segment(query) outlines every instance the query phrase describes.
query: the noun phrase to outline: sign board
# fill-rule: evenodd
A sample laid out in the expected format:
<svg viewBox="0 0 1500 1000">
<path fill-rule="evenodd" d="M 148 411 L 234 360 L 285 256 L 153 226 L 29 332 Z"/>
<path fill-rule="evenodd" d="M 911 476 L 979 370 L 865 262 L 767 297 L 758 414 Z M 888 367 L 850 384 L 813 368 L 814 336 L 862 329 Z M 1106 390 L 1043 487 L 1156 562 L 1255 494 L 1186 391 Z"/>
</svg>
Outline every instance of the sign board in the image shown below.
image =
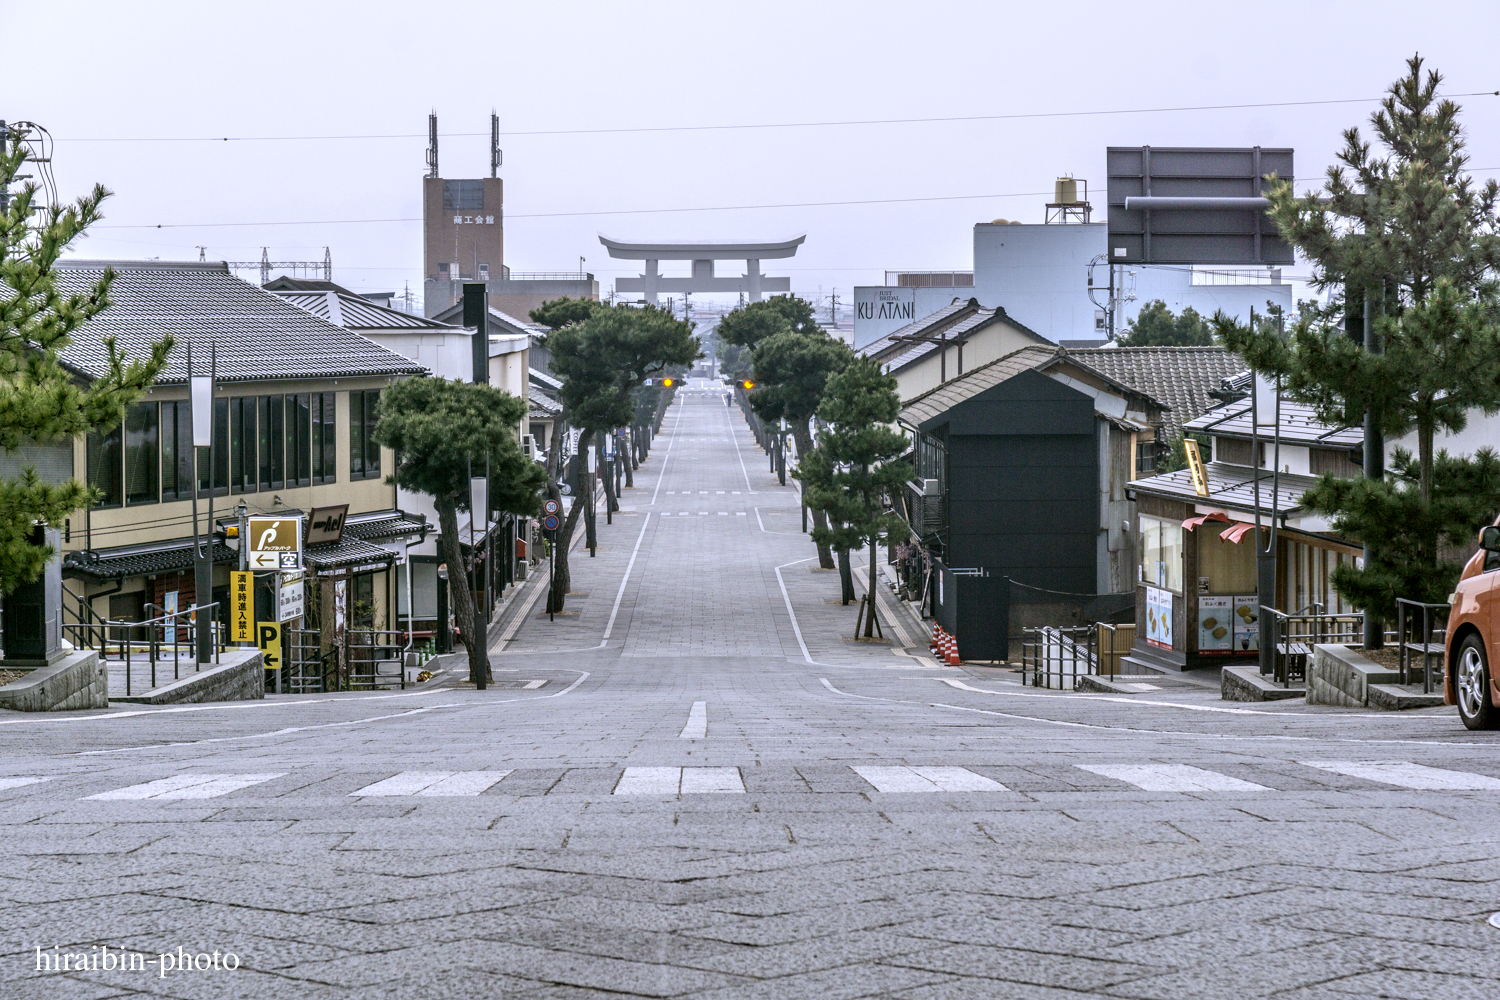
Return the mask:
<svg viewBox="0 0 1500 1000">
<path fill-rule="evenodd" d="M 1234 625 L 1234 649 L 1241 653 L 1259 651 L 1259 628 L 1258 619 L 1260 612 L 1260 604 L 1257 594 L 1236 596 L 1233 599 L 1232 618 Z"/>
<path fill-rule="evenodd" d="M 252 625 L 254 616 L 253 597 L 253 573 L 246 571 L 231 571 L 230 616 L 230 642 L 253 642 Z"/>
<path fill-rule="evenodd" d="M 292 572 L 301 570 L 302 523 L 300 516 L 284 517 L 249 517 L 248 522 L 248 538 L 241 542 L 248 545 L 248 565 L 253 570 L 268 570 Z"/>
<path fill-rule="evenodd" d="M 300 574 L 282 576 L 278 592 L 278 621 L 285 622 L 305 616 L 305 578 Z"/>
<path fill-rule="evenodd" d="M 856 286 L 854 290 L 854 345 L 857 349 L 916 320 L 916 287 Z"/>
<path fill-rule="evenodd" d="M 1184 437 L 1183 442 L 1185 452 L 1195 493 L 1199 496 L 1207 497 L 1209 493 L 1206 475 L 1206 470 L 1202 460 L 1198 442 L 1192 438 Z"/>
<path fill-rule="evenodd" d="M 281 641 L 282 631 L 280 622 L 257 622 L 255 626 L 256 638 L 256 645 L 263 654 L 264 667 L 268 670 L 277 670 L 281 668 Z"/>
<path fill-rule="evenodd" d="M 554 499 L 549 499 L 544 502 L 543 508 L 544 514 L 555 515 L 560 511 L 560 505 L 558 501 Z"/>
<path fill-rule="evenodd" d="M 1198 601 L 1199 633 L 1198 650 L 1202 655 L 1229 655 L 1233 648 L 1235 631 L 1233 617 L 1235 599 L 1231 596 L 1199 596 Z"/>
<path fill-rule="evenodd" d="M 1245 265 L 1294 263 L 1293 248 L 1283 240 L 1264 208 L 1237 206 L 1206 208 L 1126 209 L 1126 198 L 1260 198 L 1266 194 L 1265 175 L 1275 174 L 1279 180 L 1294 180 L 1294 151 L 1289 148 L 1108 147 L 1107 151 L 1108 229 L 1108 258 L 1111 264 Z"/>
<path fill-rule="evenodd" d="M 313 508 L 310 512 L 305 544 L 311 545 L 335 543 L 341 540 L 348 508 L 348 503 Z"/>
<path fill-rule="evenodd" d="M 1172 626 L 1172 592 L 1152 586 L 1146 586 L 1147 623 L 1146 643 L 1160 648 L 1169 649 L 1173 648 Z"/>
</svg>

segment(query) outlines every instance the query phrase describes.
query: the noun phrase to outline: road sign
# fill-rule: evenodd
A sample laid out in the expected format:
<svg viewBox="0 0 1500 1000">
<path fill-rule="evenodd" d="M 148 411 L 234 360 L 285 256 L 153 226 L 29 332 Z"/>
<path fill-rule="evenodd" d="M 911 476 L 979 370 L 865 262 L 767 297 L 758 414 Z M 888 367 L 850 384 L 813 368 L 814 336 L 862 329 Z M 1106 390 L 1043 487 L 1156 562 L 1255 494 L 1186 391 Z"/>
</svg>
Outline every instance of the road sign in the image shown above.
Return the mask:
<svg viewBox="0 0 1500 1000">
<path fill-rule="evenodd" d="M 560 522 L 558 517 L 554 514 L 549 514 L 543 518 L 542 525 L 545 531 L 554 531 L 558 530 Z"/>
<path fill-rule="evenodd" d="M 283 576 L 279 587 L 278 610 L 278 621 L 285 622 L 305 615 L 305 580 L 301 574 Z"/>
<path fill-rule="evenodd" d="M 556 515 L 560 510 L 560 505 L 558 501 L 554 499 L 549 499 L 544 502 L 544 513 L 550 515 Z"/>
<path fill-rule="evenodd" d="M 253 642 L 252 628 L 253 614 L 253 573 L 245 571 L 231 571 L 231 587 L 230 642 Z"/>
<path fill-rule="evenodd" d="M 279 670 L 281 666 L 281 639 L 282 631 L 280 622 L 257 622 L 255 627 L 256 635 L 256 644 L 263 654 L 264 667 L 268 670 Z"/>
<path fill-rule="evenodd" d="M 273 570 L 289 572 L 301 570 L 302 526 L 301 516 L 286 517 L 252 517 L 248 519 L 248 537 L 241 542 L 248 545 L 248 564 L 252 570 Z"/>
</svg>

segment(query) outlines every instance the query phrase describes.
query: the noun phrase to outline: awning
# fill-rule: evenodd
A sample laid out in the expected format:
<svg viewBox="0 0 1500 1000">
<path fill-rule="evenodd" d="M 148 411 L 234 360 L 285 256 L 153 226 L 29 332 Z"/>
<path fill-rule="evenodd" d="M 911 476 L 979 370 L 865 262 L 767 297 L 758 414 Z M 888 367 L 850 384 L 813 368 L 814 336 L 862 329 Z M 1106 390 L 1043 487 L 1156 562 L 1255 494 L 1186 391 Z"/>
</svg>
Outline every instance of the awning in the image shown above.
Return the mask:
<svg viewBox="0 0 1500 1000">
<path fill-rule="evenodd" d="M 1215 512 L 1205 515 L 1200 515 L 1186 519 L 1182 522 L 1182 526 L 1185 530 L 1192 531 L 1197 527 L 1209 521 L 1215 521 L 1228 523 L 1230 520 L 1228 516 L 1222 512 Z"/>
<path fill-rule="evenodd" d="M 1181 526 L 1186 530 L 1191 531 L 1205 523 L 1214 522 L 1229 524 L 1219 535 L 1219 540 L 1238 544 L 1248 532 L 1254 529 L 1254 524 L 1233 520 L 1223 512 L 1213 512 L 1208 514 L 1195 516 L 1184 520 Z"/>
<path fill-rule="evenodd" d="M 395 561 L 396 555 L 388 549 L 347 535 L 338 542 L 309 546 L 304 551 L 304 562 L 313 572 L 320 574 L 335 572 L 366 572 L 386 569 Z"/>
<path fill-rule="evenodd" d="M 188 538 L 105 549 L 68 551 L 63 558 L 64 576 L 89 578 L 96 581 L 190 571 L 193 566 L 193 539 Z M 215 543 L 213 551 L 213 563 L 238 565 L 238 554 L 222 543 Z"/>
</svg>

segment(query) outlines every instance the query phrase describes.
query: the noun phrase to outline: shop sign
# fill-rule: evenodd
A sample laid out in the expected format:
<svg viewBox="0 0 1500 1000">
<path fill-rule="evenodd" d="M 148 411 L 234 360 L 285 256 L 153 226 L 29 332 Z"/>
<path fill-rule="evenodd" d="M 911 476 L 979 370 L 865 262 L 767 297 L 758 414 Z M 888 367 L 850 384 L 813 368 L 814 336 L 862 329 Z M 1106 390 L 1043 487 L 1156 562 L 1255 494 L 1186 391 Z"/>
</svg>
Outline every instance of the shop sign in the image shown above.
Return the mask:
<svg viewBox="0 0 1500 1000">
<path fill-rule="evenodd" d="M 301 571 L 302 525 L 301 516 L 287 517 L 252 517 L 248 519 L 248 538 L 241 542 L 249 545 L 248 556 L 249 568 L 253 570 L 270 570 L 286 572 Z"/>
<path fill-rule="evenodd" d="M 285 622 L 305 615 L 305 578 L 300 574 L 283 576 L 278 591 L 278 621 Z"/>
<path fill-rule="evenodd" d="M 246 571 L 231 571 L 230 617 L 230 642 L 253 642 L 252 630 L 253 608 L 253 573 Z"/>
<path fill-rule="evenodd" d="M 307 535 L 305 541 L 309 545 L 336 543 L 341 540 L 349 504 L 314 507 L 310 513 Z"/>
<path fill-rule="evenodd" d="M 1227 655 L 1233 650 L 1235 639 L 1235 615 L 1236 599 L 1231 596 L 1199 596 L 1198 601 L 1199 625 L 1200 632 L 1198 646 L 1201 655 Z"/>
<path fill-rule="evenodd" d="M 1172 592 L 1155 587 L 1146 586 L 1147 623 L 1146 643 L 1160 648 L 1173 649 L 1172 624 Z"/>
<path fill-rule="evenodd" d="M 280 622 L 256 622 L 256 645 L 263 654 L 263 665 L 266 670 L 276 670 L 281 668 L 281 646 L 282 628 Z"/>
</svg>

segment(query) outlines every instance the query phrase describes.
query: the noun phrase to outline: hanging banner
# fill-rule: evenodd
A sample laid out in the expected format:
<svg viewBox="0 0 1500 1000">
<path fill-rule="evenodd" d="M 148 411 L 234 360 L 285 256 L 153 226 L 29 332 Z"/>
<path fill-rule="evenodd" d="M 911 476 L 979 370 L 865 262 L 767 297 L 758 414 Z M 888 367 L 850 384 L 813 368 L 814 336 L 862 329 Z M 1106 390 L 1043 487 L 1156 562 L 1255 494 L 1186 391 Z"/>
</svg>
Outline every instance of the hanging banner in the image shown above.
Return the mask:
<svg viewBox="0 0 1500 1000">
<path fill-rule="evenodd" d="M 1259 625 L 1260 603 L 1256 594 L 1233 597 L 1234 648 L 1240 652 L 1259 651 Z"/>
<path fill-rule="evenodd" d="M 253 618 L 253 573 L 246 571 L 231 571 L 230 616 L 230 642 L 253 642 L 252 626 Z"/>
<path fill-rule="evenodd" d="M 1198 596 L 1199 625 L 1199 653 L 1206 655 L 1228 655 L 1233 649 L 1235 628 L 1233 610 L 1235 606 L 1235 598 L 1228 596 Z"/>
</svg>

